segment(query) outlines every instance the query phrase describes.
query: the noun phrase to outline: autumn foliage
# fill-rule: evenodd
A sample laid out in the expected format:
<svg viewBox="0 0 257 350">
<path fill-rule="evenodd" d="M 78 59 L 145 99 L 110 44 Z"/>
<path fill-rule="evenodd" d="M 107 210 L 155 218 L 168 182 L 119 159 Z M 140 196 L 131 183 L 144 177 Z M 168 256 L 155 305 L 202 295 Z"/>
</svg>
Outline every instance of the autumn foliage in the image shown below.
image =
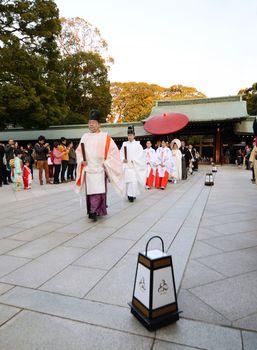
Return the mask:
<svg viewBox="0 0 257 350">
<path fill-rule="evenodd" d="M 150 114 L 152 108 L 157 100 L 189 99 L 206 97 L 203 93 L 199 92 L 196 88 L 179 85 L 174 85 L 169 88 L 165 88 L 155 84 L 128 82 L 124 83 L 116 82 L 111 84 L 110 90 L 112 97 L 112 103 L 111 112 L 106 120 L 109 122 L 125 122 L 142 120 Z"/>
</svg>

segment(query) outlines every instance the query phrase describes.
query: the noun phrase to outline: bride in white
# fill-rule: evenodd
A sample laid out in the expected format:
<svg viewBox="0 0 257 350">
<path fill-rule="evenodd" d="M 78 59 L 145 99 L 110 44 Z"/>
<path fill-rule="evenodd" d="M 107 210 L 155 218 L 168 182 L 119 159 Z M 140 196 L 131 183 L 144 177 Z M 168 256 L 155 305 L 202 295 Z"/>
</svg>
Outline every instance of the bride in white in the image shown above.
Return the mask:
<svg viewBox="0 0 257 350">
<path fill-rule="evenodd" d="M 181 147 L 181 143 L 179 139 L 173 139 L 171 142 L 170 146 L 175 167 L 174 172 L 174 180 L 176 181 L 180 181 L 182 178 L 182 154 L 180 150 L 178 149 Z"/>
</svg>

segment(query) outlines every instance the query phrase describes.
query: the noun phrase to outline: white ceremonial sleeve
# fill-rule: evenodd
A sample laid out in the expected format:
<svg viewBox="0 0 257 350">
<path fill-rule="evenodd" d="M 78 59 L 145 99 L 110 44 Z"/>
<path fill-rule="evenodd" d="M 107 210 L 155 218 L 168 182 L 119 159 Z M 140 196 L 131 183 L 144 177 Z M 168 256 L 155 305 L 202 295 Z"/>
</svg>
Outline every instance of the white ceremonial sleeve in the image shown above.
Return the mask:
<svg viewBox="0 0 257 350">
<path fill-rule="evenodd" d="M 104 161 L 104 167 L 108 178 L 114 187 L 115 191 L 122 197 L 124 196 L 124 192 L 123 175 L 122 163 L 120 159 L 120 154 L 117 146 L 113 140 L 112 138 L 111 140 L 109 150 L 107 157 Z"/>
<path fill-rule="evenodd" d="M 141 145 L 137 140 L 137 145 L 135 149 L 135 153 L 133 156 L 133 164 L 136 174 L 137 180 L 140 185 L 144 187 L 146 182 L 147 172 L 147 168 L 145 160 L 145 156 Z"/>
</svg>

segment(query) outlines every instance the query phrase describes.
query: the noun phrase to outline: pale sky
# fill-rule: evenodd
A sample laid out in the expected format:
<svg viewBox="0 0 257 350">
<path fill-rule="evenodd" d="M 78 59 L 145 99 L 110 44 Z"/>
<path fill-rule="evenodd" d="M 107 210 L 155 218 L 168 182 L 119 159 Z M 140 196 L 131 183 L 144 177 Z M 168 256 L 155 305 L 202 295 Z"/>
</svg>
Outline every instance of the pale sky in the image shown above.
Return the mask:
<svg viewBox="0 0 257 350">
<path fill-rule="evenodd" d="M 250 87 L 257 79 L 257 0 L 56 0 L 61 16 L 68 17 L 80 17 L 86 20 L 99 29 L 103 38 L 108 42 L 110 55 L 114 58 L 115 63 L 110 70 L 109 77 L 111 82 L 115 81 L 124 82 L 131 81 L 153 83 L 166 87 L 177 84 L 195 87 L 209 97 L 218 96 L 236 95 L 241 88 Z"/>
</svg>

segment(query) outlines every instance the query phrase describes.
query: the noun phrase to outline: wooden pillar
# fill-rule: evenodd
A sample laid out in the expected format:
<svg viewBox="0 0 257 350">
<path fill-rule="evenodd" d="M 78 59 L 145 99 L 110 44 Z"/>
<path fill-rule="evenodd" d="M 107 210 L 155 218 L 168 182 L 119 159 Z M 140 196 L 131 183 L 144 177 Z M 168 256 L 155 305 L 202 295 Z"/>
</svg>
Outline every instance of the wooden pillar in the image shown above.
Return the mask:
<svg viewBox="0 0 257 350">
<path fill-rule="evenodd" d="M 199 153 L 201 157 L 202 155 L 202 137 L 200 140 Z"/>
<path fill-rule="evenodd" d="M 219 126 L 216 131 L 215 144 L 215 161 L 216 163 L 220 163 L 221 161 L 221 129 Z"/>
</svg>

